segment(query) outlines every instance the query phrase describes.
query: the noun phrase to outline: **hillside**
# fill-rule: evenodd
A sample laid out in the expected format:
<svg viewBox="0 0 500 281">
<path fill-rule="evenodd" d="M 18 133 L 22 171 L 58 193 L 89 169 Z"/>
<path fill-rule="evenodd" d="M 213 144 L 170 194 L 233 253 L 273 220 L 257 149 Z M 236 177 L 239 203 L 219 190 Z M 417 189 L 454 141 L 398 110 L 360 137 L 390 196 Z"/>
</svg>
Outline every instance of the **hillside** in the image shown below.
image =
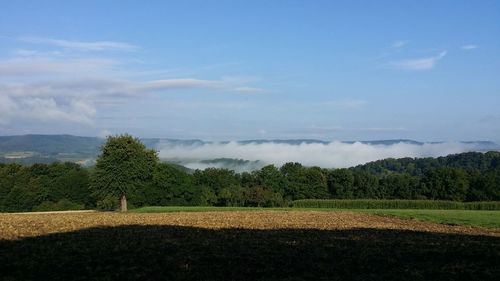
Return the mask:
<svg viewBox="0 0 500 281">
<path fill-rule="evenodd" d="M 73 162 L 88 166 L 92 165 L 105 139 L 94 137 L 85 137 L 69 135 L 21 135 L 17 136 L 0 136 L 0 163 L 18 163 L 22 164 L 49 163 L 56 161 Z M 193 149 L 207 146 L 209 151 L 211 146 L 235 145 L 240 146 L 283 145 L 294 147 L 309 145 L 328 145 L 334 143 L 329 141 L 310 139 L 257 139 L 251 140 L 211 142 L 196 139 L 188 140 L 161 138 L 144 138 L 140 140 L 149 148 L 162 151 L 181 150 L 185 152 Z M 203 169 L 209 167 L 226 168 L 239 172 L 257 170 L 270 163 L 264 159 L 249 159 L 224 151 L 224 155 L 198 155 L 194 156 L 178 155 L 173 156 L 160 154 L 162 160 L 194 169 L 198 168 Z M 392 140 L 352 141 L 334 142 L 351 145 L 357 143 L 365 144 L 375 147 L 386 147 L 400 144 L 421 147 L 428 145 L 439 144 L 439 142 L 428 143 L 405 139 L 396 139 Z M 485 141 L 459 142 L 472 148 L 468 151 L 481 151 L 500 150 L 500 146 L 493 142 Z"/>
</svg>

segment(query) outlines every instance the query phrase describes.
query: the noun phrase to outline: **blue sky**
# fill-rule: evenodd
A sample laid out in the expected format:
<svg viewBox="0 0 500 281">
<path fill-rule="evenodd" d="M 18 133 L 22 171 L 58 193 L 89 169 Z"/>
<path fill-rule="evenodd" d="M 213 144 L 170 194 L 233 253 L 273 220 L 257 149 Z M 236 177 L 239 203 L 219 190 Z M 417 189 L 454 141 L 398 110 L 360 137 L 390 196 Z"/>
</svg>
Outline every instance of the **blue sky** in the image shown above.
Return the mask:
<svg viewBox="0 0 500 281">
<path fill-rule="evenodd" d="M 35 133 L 99 136 L 126 132 L 142 137 L 196 138 L 208 140 L 231 140 L 265 138 L 309 138 L 331 140 L 361 140 L 407 138 L 426 141 L 485 140 L 500 141 L 500 1 L 208 1 L 0 1 L 0 135 Z"/>
</svg>

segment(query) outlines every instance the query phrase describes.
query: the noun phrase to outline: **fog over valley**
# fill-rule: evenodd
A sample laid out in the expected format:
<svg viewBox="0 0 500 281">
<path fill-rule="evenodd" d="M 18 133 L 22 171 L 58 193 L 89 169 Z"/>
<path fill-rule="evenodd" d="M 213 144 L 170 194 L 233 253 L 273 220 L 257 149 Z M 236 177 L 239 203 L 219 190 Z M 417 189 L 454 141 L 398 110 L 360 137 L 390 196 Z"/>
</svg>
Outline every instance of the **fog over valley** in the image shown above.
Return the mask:
<svg viewBox="0 0 500 281">
<path fill-rule="evenodd" d="M 207 143 L 187 145 L 158 144 L 160 158 L 173 160 L 186 167 L 193 169 L 200 169 L 212 167 L 232 168 L 236 170 L 255 169 L 267 164 L 272 164 L 280 166 L 288 162 L 298 162 L 308 166 L 317 166 L 325 168 L 342 168 L 354 166 L 372 161 L 388 158 L 421 157 L 435 157 L 471 151 L 480 151 L 493 148 L 495 144 L 482 142 L 458 142 L 422 143 L 411 141 L 388 141 L 384 143 L 374 144 L 370 142 L 342 142 L 338 141 L 328 142 L 275 142 L 271 141 L 261 142 L 242 142 L 233 141 L 225 142 Z M 247 162 L 233 163 L 229 161 L 214 161 L 208 162 L 203 160 L 219 159 L 221 158 L 240 159 L 247 160 Z"/>
<path fill-rule="evenodd" d="M 493 142 L 483 141 L 457 142 L 421 142 L 403 139 L 391 140 L 361 141 L 332 141 L 305 139 L 223 141 L 214 142 L 195 139 L 187 140 L 160 138 L 142 138 L 141 141 L 149 148 L 156 150 L 161 160 L 181 165 L 190 169 L 204 169 L 209 167 L 226 168 L 239 172 L 257 170 L 266 165 L 272 164 L 280 166 L 288 162 L 298 162 L 308 166 L 318 166 L 324 168 L 341 168 L 354 166 L 372 161 L 388 158 L 419 157 L 434 157 L 471 151 L 481 151 L 500 150 L 500 145 Z M 105 140 L 104 138 L 75 136 L 69 135 L 23 135 L 19 136 L 0 136 L 0 162 L 15 162 L 27 164 L 39 162 L 47 163 L 55 161 L 65 161 L 76 162 L 85 166 L 92 166 Z"/>
</svg>

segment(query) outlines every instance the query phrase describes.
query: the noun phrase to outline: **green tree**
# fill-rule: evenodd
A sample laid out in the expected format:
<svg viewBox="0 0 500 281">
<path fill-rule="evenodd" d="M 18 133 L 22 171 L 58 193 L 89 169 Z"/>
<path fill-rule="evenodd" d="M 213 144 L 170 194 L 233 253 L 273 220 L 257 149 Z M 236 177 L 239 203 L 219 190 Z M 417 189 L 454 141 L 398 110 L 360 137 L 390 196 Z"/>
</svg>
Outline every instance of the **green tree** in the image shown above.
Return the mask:
<svg viewBox="0 0 500 281">
<path fill-rule="evenodd" d="M 125 135 L 109 136 L 105 145 L 101 148 L 101 153 L 97 159 L 95 168 L 90 179 L 90 187 L 93 192 L 99 199 L 111 195 L 120 198 L 120 203 L 121 211 L 127 211 L 127 197 L 137 189 L 145 186 L 151 179 L 155 168 L 159 160 L 156 152 L 145 147 L 140 140 L 129 135 Z"/>
<path fill-rule="evenodd" d="M 286 180 L 280 170 L 273 165 L 267 165 L 255 174 L 259 185 L 261 185 L 277 193 L 284 194 L 284 189 Z"/>
<path fill-rule="evenodd" d="M 195 184 L 198 188 L 205 187 L 209 188 L 215 195 L 218 200 L 218 205 L 226 205 L 226 201 L 228 194 L 228 192 L 236 194 L 239 191 L 234 191 L 240 187 L 240 178 L 238 174 L 231 170 L 218 168 L 208 168 L 202 171 L 196 170 L 193 175 L 193 179 Z M 223 189 L 225 198 L 219 198 Z"/>
<path fill-rule="evenodd" d="M 328 193 L 327 180 L 321 169 L 317 167 L 306 168 L 299 163 L 291 163 L 291 162 L 283 165 L 280 169 L 280 171 L 285 178 L 285 185 L 284 194 L 285 198 L 295 200 L 299 199 L 320 198 L 328 198 Z"/>
<path fill-rule="evenodd" d="M 498 170 L 481 173 L 475 170 L 470 176 L 471 180 L 470 185 L 467 196 L 467 201 L 500 201 L 500 169 L 496 169 Z"/>
<path fill-rule="evenodd" d="M 172 164 L 164 163 L 160 163 L 154 171 L 152 181 L 148 188 L 144 190 L 144 193 L 147 205 L 192 205 L 195 195 L 196 189 L 192 182 L 192 176 Z"/>
<path fill-rule="evenodd" d="M 469 183 L 468 174 L 461 168 L 442 167 L 435 169 L 429 170 L 424 177 L 421 184 L 426 188 L 424 190 L 428 192 L 427 198 L 443 200 L 464 201 L 469 187 Z"/>
<path fill-rule="evenodd" d="M 419 183 L 417 179 L 413 177 L 406 173 L 392 173 L 382 177 L 379 181 L 379 188 L 381 196 L 380 198 L 403 199 L 415 199 L 415 193 L 418 188 Z"/>
<path fill-rule="evenodd" d="M 336 169 L 329 172 L 328 183 L 328 188 L 330 193 L 333 198 L 337 198 L 348 199 L 353 198 L 353 194 L 354 176 L 352 171 L 348 169 Z"/>
</svg>

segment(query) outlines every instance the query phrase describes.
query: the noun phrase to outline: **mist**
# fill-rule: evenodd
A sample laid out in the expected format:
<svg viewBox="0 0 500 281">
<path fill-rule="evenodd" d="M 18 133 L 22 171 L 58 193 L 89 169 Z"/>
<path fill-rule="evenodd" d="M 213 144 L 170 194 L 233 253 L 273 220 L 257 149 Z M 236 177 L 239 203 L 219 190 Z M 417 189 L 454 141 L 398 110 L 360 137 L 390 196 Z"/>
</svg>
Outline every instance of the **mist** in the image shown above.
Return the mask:
<svg viewBox="0 0 500 281">
<path fill-rule="evenodd" d="M 482 150 L 479 144 L 475 143 L 448 142 L 444 143 L 431 143 L 417 144 L 402 142 L 388 145 L 372 144 L 358 142 L 350 143 L 336 141 L 328 143 L 312 143 L 290 144 L 267 142 L 269 143 L 240 143 L 236 142 L 220 143 L 208 143 L 192 145 L 171 145 L 160 147 L 159 156 L 163 159 L 177 159 L 178 163 L 193 169 L 201 169 L 209 167 L 224 167 L 218 163 L 201 163 L 202 160 L 225 158 L 240 159 L 259 162 L 261 166 L 269 164 L 280 166 L 288 162 L 298 162 L 306 166 L 318 166 L 324 168 L 346 168 L 369 162 L 387 158 L 420 157 L 436 157 L 465 152 Z M 258 165 L 252 165 L 253 169 L 258 168 Z M 240 169 L 228 166 L 235 171 Z"/>
</svg>

